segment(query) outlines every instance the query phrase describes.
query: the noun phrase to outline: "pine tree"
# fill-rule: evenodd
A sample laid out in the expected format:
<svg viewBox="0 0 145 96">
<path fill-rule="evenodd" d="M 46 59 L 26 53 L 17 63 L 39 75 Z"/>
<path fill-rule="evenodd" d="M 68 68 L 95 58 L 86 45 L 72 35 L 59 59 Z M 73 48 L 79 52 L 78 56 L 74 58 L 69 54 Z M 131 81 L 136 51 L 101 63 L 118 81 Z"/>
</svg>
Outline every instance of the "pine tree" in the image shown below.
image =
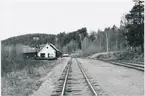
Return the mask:
<svg viewBox="0 0 145 96">
<path fill-rule="evenodd" d="M 127 21 L 128 21 L 126 26 L 127 30 L 128 31 L 124 34 L 127 36 L 127 40 L 129 44 L 130 45 L 134 47 L 139 46 L 140 46 L 143 53 L 144 49 L 143 47 L 144 45 L 144 8 L 143 1 L 139 1 L 141 0 L 137 1 L 136 0 L 135 4 L 131 10 L 129 14 L 126 15 L 126 17 Z"/>
</svg>

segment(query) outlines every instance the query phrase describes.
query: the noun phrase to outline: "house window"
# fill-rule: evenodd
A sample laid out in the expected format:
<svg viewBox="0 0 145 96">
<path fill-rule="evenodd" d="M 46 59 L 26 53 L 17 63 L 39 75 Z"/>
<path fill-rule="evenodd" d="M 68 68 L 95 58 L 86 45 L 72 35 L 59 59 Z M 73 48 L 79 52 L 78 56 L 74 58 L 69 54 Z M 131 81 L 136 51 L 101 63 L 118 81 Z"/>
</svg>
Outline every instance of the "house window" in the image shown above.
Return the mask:
<svg viewBox="0 0 145 96">
<path fill-rule="evenodd" d="M 41 53 L 40 55 L 41 57 L 45 57 L 45 53 Z"/>
<path fill-rule="evenodd" d="M 48 47 L 47 48 L 48 50 Z"/>
</svg>

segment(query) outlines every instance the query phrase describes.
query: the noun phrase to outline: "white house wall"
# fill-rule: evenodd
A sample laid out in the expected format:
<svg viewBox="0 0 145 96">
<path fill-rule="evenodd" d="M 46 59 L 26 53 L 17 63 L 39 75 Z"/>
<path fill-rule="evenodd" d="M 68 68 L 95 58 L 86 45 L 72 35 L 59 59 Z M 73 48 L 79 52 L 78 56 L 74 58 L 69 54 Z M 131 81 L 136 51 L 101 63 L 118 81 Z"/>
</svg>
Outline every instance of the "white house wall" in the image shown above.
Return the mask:
<svg viewBox="0 0 145 96">
<path fill-rule="evenodd" d="M 56 51 L 48 44 L 46 44 L 38 53 L 37 55 L 40 57 L 41 57 L 41 53 L 45 53 L 45 57 L 48 58 L 48 54 L 49 52 L 49 57 L 55 58 L 56 56 Z M 47 49 L 47 47 L 48 47 L 48 48 Z"/>
</svg>

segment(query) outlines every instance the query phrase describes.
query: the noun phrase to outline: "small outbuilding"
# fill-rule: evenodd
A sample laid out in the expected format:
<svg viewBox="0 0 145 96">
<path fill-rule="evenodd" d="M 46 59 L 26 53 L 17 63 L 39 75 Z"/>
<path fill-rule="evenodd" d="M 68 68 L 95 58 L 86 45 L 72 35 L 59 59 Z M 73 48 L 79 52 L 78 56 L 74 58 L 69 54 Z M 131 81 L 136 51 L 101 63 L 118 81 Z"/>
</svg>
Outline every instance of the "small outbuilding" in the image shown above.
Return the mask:
<svg viewBox="0 0 145 96">
<path fill-rule="evenodd" d="M 28 59 L 29 58 L 33 58 L 37 57 L 37 53 L 36 48 L 28 46 L 24 46 L 22 47 L 23 57 Z"/>
<path fill-rule="evenodd" d="M 37 57 L 37 52 L 26 52 L 28 53 L 23 53 L 23 57 L 26 58 L 33 58 Z"/>
</svg>

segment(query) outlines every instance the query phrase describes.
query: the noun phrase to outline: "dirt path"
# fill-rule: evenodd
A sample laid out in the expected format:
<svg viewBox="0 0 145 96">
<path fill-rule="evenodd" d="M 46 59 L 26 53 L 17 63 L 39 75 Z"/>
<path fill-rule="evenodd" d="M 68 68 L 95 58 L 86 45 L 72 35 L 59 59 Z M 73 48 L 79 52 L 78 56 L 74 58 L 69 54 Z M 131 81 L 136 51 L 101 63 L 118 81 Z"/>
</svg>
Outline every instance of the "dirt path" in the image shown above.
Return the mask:
<svg viewBox="0 0 145 96">
<path fill-rule="evenodd" d="M 91 76 L 95 82 L 97 82 L 100 87 L 110 96 L 144 96 L 144 74 L 143 72 L 132 69 L 127 68 L 119 66 L 116 66 L 111 64 L 105 63 L 101 61 L 96 60 L 82 59 L 78 59 L 83 65 L 87 72 L 89 76 Z"/>
<path fill-rule="evenodd" d="M 59 64 L 53 69 L 52 70 L 52 71 L 48 73 L 48 75 L 43 78 L 40 79 L 43 81 L 43 82 L 39 89 L 36 91 L 31 95 L 29 96 L 50 96 L 51 95 L 55 85 L 56 85 L 60 75 L 61 75 L 62 72 L 70 58 L 64 58 L 67 60 L 65 60 L 60 64 Z"/>
</svg>

